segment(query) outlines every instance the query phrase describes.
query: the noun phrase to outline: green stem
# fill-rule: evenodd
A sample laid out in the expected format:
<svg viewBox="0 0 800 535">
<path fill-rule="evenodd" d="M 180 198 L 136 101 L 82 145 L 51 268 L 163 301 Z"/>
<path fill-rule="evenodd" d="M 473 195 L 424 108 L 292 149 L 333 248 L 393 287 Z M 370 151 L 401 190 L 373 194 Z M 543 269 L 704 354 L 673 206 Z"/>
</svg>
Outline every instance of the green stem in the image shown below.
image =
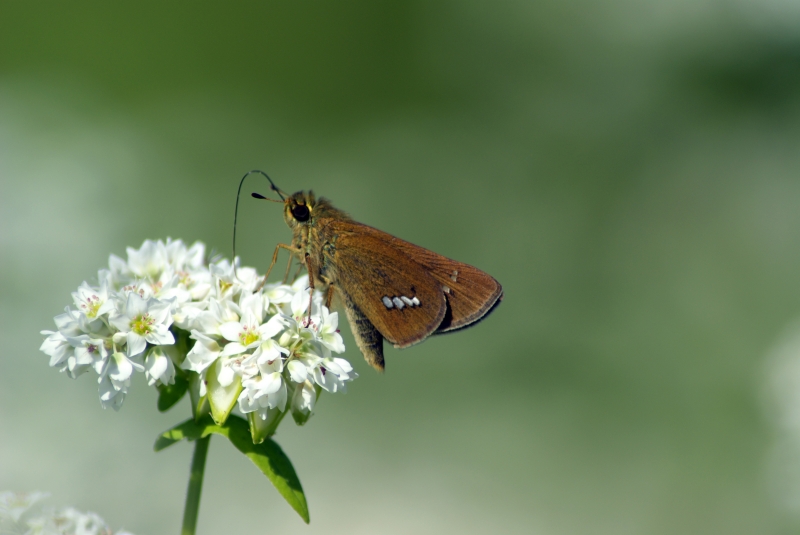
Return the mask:
<svg viewBox="0 0 800 535">
<path fill-rule="evenodd" d="M 210 441 L 210 435 L 194 441 L 195 447 L 192 460 L 190 476 L 187 491 L 181 535 L 194 535 L 196 530 L 197 521 L 206 459 Z"/>
</svg>

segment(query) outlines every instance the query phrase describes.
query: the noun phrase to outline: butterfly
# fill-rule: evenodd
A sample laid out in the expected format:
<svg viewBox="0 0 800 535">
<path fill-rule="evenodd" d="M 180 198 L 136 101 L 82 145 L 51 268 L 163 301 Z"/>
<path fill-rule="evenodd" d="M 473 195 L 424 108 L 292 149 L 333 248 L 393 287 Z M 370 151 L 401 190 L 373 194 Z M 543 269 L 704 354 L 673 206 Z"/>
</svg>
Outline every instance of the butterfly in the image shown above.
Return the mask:
<svg viewBox="0 0 800 535">
<path fill-rule="evenodd" d="M 383 341 L 388 341 L 397 348 L 405 348 L 421 342 L 431 335 L 452 332 L 475 325 L 496 308 L 503 299 L 503 289 L 497 280 L 483 271 L 468 264 L 456 261 L 372 227 L 355 221 L 345 212 L 334 207 L 328 199 L 316 197 L 312 191 L 300 191 L 289 196 L 276 187 L 264 172 L 250 171 L 265 174 L 284 205 L 284 219 L 294 235 L 291 244 L 277 244 L 267 276 L 275 264 L 280 250 L 285 249 L 307 269 L 310 287 L 325 290 L 325 305 L 329 308 L 335 295 L 342 302 L 357 345 L 370 365 L 381 371 L 385 368 Z M 255 198 L 273 200 L 256 193 L 252 193 Z"/>
</svg>

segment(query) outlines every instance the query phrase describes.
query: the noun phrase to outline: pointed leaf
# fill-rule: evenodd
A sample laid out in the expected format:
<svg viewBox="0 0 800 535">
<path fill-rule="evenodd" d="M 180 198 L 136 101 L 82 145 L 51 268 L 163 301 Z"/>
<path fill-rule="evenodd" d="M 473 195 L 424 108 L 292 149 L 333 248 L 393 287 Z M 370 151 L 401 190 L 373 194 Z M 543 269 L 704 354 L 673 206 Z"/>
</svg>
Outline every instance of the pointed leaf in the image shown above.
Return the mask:
<svg viewBox="0 0 800 535">
<path fill-rule="evenodd" d="M 213 434 L 219 434 L 229 439 L 233 445 L 253 462 L 268 478 L 293 509 L 308 523 L 309 519 L 308 507 L 302 487 L 291 462 L 277 443 L 268 438 L 258 444 L 253 443 L 247 421 L 233 414 L 223 426 L 216 425 L 207 417 L 199 421 L 189 419 L 165 432 L 157 439 L 154 448 L 159 451 L 183 439 L 194 440 Z"/>
<path fill-rule="evenodd" d="M 176 374 L 174 384 L 170 385 L 159 384 L 158 387 L 159 395 L 157 403 L 157 407 L 160 412 L 165 412 L 177 403 L 187 392 L 189 385 L 188 380 L 181 374 Z"/>
<path fill-rule="evenodd" d="M 207 429 L 211 420 L 205 420 L 198 422 L 193 419 L 189 419 L 177 425 L 161 434 L 154 445 L 154 450 L 157 452 L 162 450 L 181 440 L 195 440 L 208 434 Z"/>
</svg>

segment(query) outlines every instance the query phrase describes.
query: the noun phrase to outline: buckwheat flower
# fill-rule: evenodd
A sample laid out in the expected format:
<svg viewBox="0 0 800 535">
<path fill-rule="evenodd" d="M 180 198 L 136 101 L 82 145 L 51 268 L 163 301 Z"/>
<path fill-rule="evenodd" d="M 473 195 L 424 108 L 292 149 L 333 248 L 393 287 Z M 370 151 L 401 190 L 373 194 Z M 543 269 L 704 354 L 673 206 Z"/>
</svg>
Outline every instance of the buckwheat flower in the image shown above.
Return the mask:
<svg viewBox="0 0 800 535">
<path fill-rule="evenodd" d="M 202 242 L 196 242 L 188 249 L 182 240 L 173 240 L 168 237 L 165 246 L 168 262 L 175 270 L 182 271 L 204 270 L 205 246 Z"/>
<path fill-rule="evenodd" d="M 57 331 L 44 330 L 40 332 L 47 337 L 40 347 L 41 351 L 50 356 L 49 366 L 56 367 L 61 371 L 67 371 L 69 366 L 68 359 L 74 356 L 74 348 L 67 339 L 66 335 L 60 329 Z M 76 320 L 65 329 L 69 336 L 78 336 L 82 334 L 78 326 L 78 322 Z M 59 318 L 66 316 L 63 314 L 56 317 L 57 327 L 59 324 Z"/>
<path fill-rule="evenodd" d="M 322 307 L 320 316 L 318 320 L 319 324 L 317 330 L 317 338 L 321 344 L 333 352 L 340 353 L 344 352 L 345 348 L 342 338 L 338 331 L 338 312 L 329 313 L 327 307 Z"/>
<path fill-rule="evenodd" d="M 233 263 L 226 259 L 210 264 L 209 269 L 217 282 L 216 287 L 217 296 L 222 297 L 229 293 L 235 293 L 243 289 L 253 293 L 261 283 L 262 277 L 258 275 L 255 269 L 247 267 L 239 267 L 239 261 L 238 256 Z"/>
<path fill-rule="evenodd" d="M 348 361 L 341 358 L 324 358 L 314 370 L 314 381 L 321 387 L 329 392 L 346 392 L 346 382 L 357 377 Z"/>
<path fill-rule="evenodd" d="M 55 510 L 48 508 L 42 509 L 37 502 L 48 494 L 38 492 L 26 493 L 2 492 L 0 496 L 0 533 L 6 534 L 31 535 L 132 535 L 124 530 L 113 532 L 100 516 L 91 512 L 83 512 L 71 507 Z M 10 509 L 3 507 L 8 502 L 12 502 L 13 514 L 9 514 Z"/>
<path fill-rule="evenodd" d="M 135 276 L 132 272 L 126 261 L 115 255 L 111 254 L 109 257 L 109 270 L 100 270 L 100 275 L 99 280 L 107 280 L 109 284 L 109 288 L 118 289 L 123 287 L 135 280 Z"/>
<path fill-rule="evenodd" d="M 94 288 L 83 282 L 76 292 L 72 293 L 73 298 L 76 308 L 88 318 L 92 320 L 110 312 L 115 308 L 115 303 L 109 297 L 107 281 L 101 281 L 100 288 Z"/>
<path fill-rule="evenodd" d="M 130 270 L 135 276 L 143 278 L 151 278 L 156 279 L 168 266 L 168 255 L 166 247 L 164 243 L 160 241 L 145 240 L 140 249 L 136 249 L 129 247 L 126 250 L 128 256 L 128 260 L 127 264 Z"/>
<path fill-rule="evenodd" d="M 9 520 L 15 523 L 19 521 L 25 513 L 29 512 L 33 506 L 42 500 L 48 497 L 49 493 L 40 492 L 36 491 L 32 492 L 18 492 L 4 491 L 0 493 L 0 519 Z"/>
<path fill-rule="evenodd" d="M 310 416 L 314 408 L 317 397 L 317 393 L 316 389 L 311 381 L 304 381 L 296 386 L 292 395 L 290 409 L 295 420 L 299 424 L 305 423 Z"/>
<path fill-rule="evenodd" d="M 148 381 L 148 385 L 152 386 L 156 384 L 174 384 L 175 380 L 175 368 L 172 360 L 167 354 L 165 346 L 155 346 L 149 350 L 145 359 L 144 367 L 145 375 Z"/>
<path fill-rule="evenodd" d="M 124 401 L 127 391 L 127 387 L 123 390 L 117 389 L 108 376 L 107 375 L 101 377 L 98 382 L 98 390 L 101 406 L 105 409 L 111 408 L 116 411 L 120 409 Z"/>
<path fill-rule="evenodd" d="M 173 334 L 168 330 L 173 321 L 170 313 L 171 301 L 152 298 L 146 300 L 136 293 L 131 291 L 118 314 L 110 319 L 110 323 L 120 331 L 114 335 L 114 342 L 119 343 L 124 339 L 128 346 L 130 355 L 138 355 L 144 351 L 148 342 L 154 345 L 161 345 L 174 344 L 175 340 Z"/>
<path fill-rule="evenodd" d="M 74 377 L 93 369 L 96 374 L 101 405 L 119 410 L 137 372 L 143 372 L 150 386 L 174 384 L 178 361 L 185 374 L 198 374 L 199 392 L 214 397 L 211 408 L 224 415 L 227 402 L 216 398 L 230 395 L 231 405 L 238 399 L 241 412 L 257 412 L 264 419 L 268 411 L 285 410 L 290 397 L 296 422 L 310 415 L 320 388 L 330 392 L 344 391 L 345 383 L 356 377 L 346 360 L 331 358 L 345 349 L 338 327 L 338 314 L 322 306 L 322 294 L 310 290 L 307 276 L 288 284 L 262 284 L 263 278 L 252 268 L 240 267 L 238 258 L 233 262 L 224 259 L 205 262 L 205 246 L 199 242 L 188 247 L 180 240 L 145 240 L 140 248 L 127 248 L 127 261 L 111 254 L 108 267 L 98 271 L 97 286 L 84 282 L 72 295 L 75 308 L 55 317 L 56 330 L 46 332 L 40 349 L 50 357 L 50 365 Z M 191 333 L 189 346 L 175 345 L 179 329 Z M 205 376 L 213 369 L 214 379 Z"/>
<path fill-rule="evenodd" d="M 108 355 L 108 351 L 107 347 L 111 342 L 101 338 L 93 338 L 85 334 L 73 338 L 69 338 L 69 343 L 74 347 L 73 360 L 69 364 L 69 371 L 76 376 L 86 371 L 91 367 L 99 374 L 105 366 Z"/>
<path fill-rule="evenodd" d="M 54 513 L 52 517 L 53 523 L 58 529 L 57 533 L 81 535 L 110 535 L 111 531 L 107 524 L 100 516 L 95 513 L 89 512 L 84 513 L 72 507 L 68 507 Z M 41 533 L 47 533 L 47 530 Z"/>
<path fill-rule="evenodd" d="M 39 332 L 46 337 L 39 350 L 50 356 L 49 367 L 59 367 L 60 372 L 66 370 L 66 362 L 70 354 L 74 353 L 74 350 L 64 335 L 57 331 L 43 330 Z"/>
<path fill-rule="evenodd" d="M 94 360 L 88 357 L 80 350 L 76 353 L 76 348 L 83 347 L 83 340 L 87 338 L 85 332 L 93 327 L 101 328 L 103 325 L 85 321 L 85 316 L 75 311 L 67 309 L 65 313 L 55 317 L 55 321 L 58 331 L 40 331 L 47 336 L 40 349 L 51 357 L 49 366 L 58 368 L 61 372 L 66 372 L 71 378 L 75 378 L 85 372 Z"/>
<path fill-rule="evenodd" d="M 192 371 L 198 373 L 202 373 L 219 357 L 222 350 L 218 342 L 212 338 L 196 330 L 192 330 L 191 336 L 196 342 L 188 353 L 182 365 L 183 369 Z"/>
<path fill-rule="evenodd" d="M 116 390 L 126 392 L 130 384 L 130 380 L 134 371 L 143 372 L 145 368 L 141 362 L 141 354 L 130 355 L 130 345 L 128 345 L 128 354 L 116 351 L 111 354 L 104 369 L 100 373 L 101 376 L 100 381 L 107 377 Z"/>
<path fill-rule="evenodd" d="M 232 300 L 230 295 L 219 299 L 215 298 L 209 298 L 206 308 L 198 313 L 193 322 L 193 328 L 198 331 L 209 336 L 216 336 L 223 337 L 219 328 L 222 324 L 239 320 L 241 310 Z"/>
<path fill-rule="evenodd" d="M 262 324 L 260 318 L 250 309 L 244 311 L 244 315 L 241 321 L 228 322 L 220 326 L 220 333 L 230 342 L 223 348 L 222 356 L 229 356 L 239 354 L 249 350 L 258 348 L 267 340 L 279 333 L 283 328 L 283 319 L 277 315 L 270 318 L 267 322 Z"/>
<path fill-rule="evenodd" d="M 267 301 L 268 305 L 279 305 L 292 302 L 293 292 L 291 287 L 285 284 L 266 284 L 262 291 Z M 273 306 L 271 310 L 273 313 L 279 311 L 278 306 Z"/>
<path fill-rule="evenodd" d="M 278 356 L 271 360 L 263 359 L 258 362 L 259 375 L 242 380 L 243 390 L 238 399 L 240 410 L 244 413 L 252 412 L 258 410 L 262 419 L 266 419 L 268 409 L 278 409 L 282 412 L 285 408 L 287 397 L 286 386 L 283 381 L 282 375 L 283 367 L 283 359 Z"/>
<path fill-rule="evenodd" d="M 305 347 L 295 351 L 293 358 L 288 363 L 286 367 L 292 380 L 297 383 L 302 383 L 313 376 L 314 371 L 322 361 L 322 357 L 316 354 L 311 347 Z"/>
<path fill-rule="evenodd" d="M 318 314 L 318 310 L 321 303 L 321 299 L 312 297 L 311 290 L 308 286 L 307 279 L 300 279 L 293 284 L 293 287 L 296 291 L 289 305 L 290 310 L 289 315 L 297 322 L 306 328 L 311 326 L 308 315 L 309 302 L 312 302 L 311 313 L 312 317 Z M 299 281 L 303 284 L 298 284 Z"/>
</svg>

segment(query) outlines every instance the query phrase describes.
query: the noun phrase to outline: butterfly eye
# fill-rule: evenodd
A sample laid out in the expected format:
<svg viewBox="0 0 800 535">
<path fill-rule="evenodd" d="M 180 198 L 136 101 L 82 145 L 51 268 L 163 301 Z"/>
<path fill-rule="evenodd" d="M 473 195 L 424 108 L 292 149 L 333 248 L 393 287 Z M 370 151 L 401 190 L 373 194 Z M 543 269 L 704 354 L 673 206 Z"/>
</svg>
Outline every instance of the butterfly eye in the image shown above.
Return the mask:
<svg viewBox="0 0 800 535">
<path fill-rule="evenodd" d="M 293 216 L 297 221 L 304 222 L 308 220 L 310 215 L 309 208 L 305 205 L 297 205 L 292 207 L 291 211 Z"/>
</svg>

